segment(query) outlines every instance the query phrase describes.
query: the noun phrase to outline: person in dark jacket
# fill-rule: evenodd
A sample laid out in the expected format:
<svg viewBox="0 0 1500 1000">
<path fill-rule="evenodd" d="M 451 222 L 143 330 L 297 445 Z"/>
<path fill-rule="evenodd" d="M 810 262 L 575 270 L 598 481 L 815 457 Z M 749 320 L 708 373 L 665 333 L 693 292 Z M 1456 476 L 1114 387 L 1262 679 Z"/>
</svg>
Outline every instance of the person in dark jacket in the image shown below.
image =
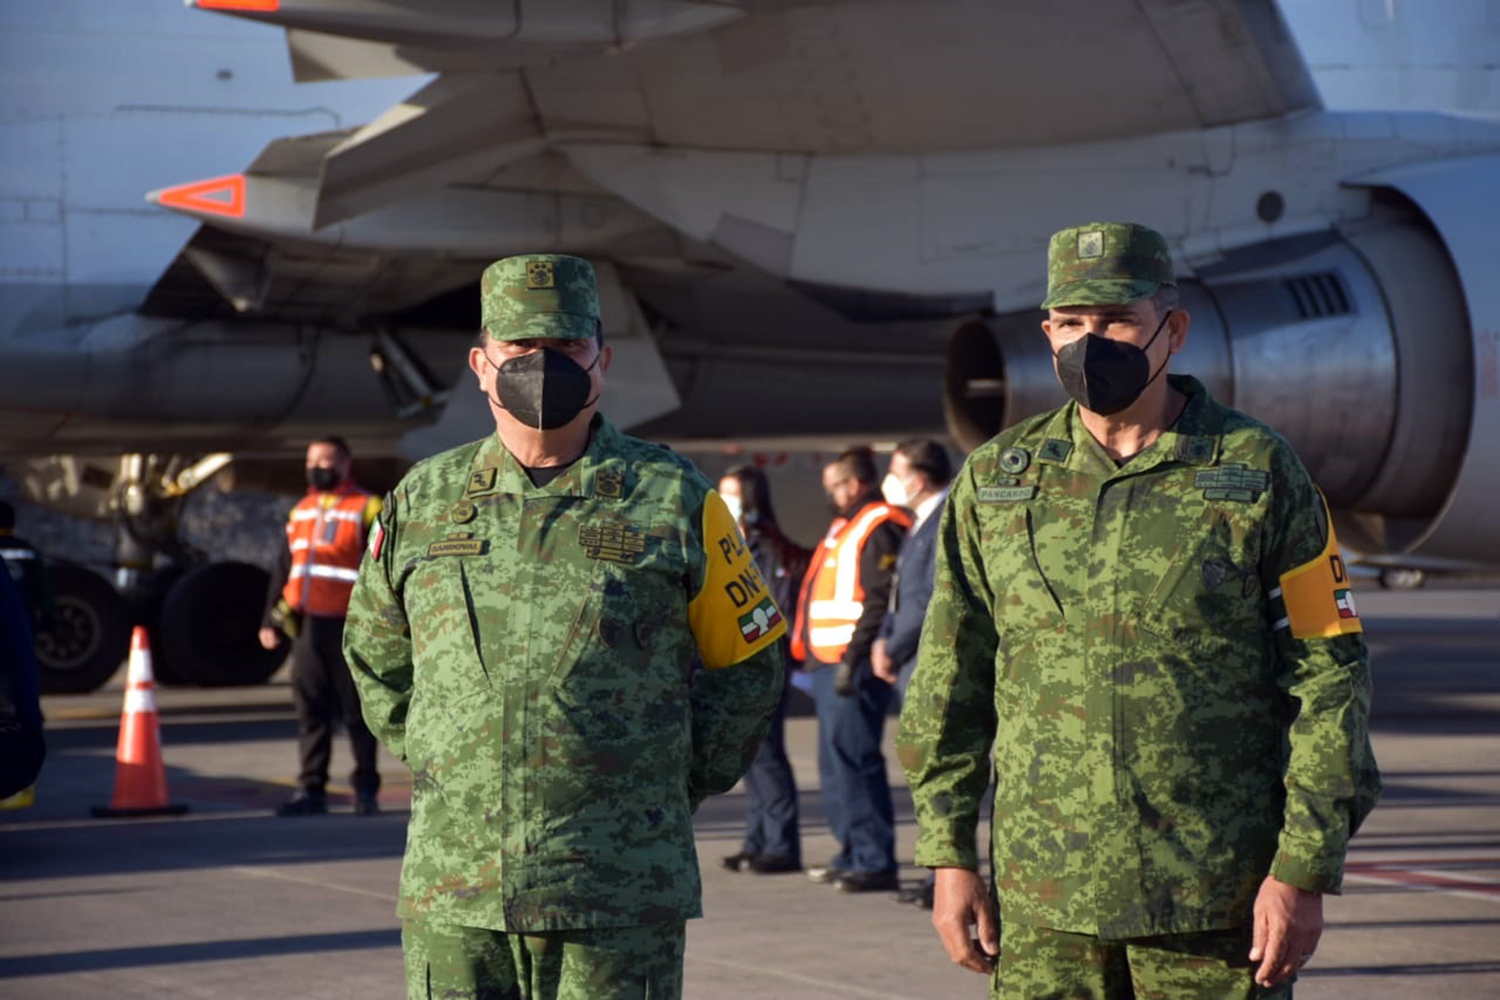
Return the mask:
<svg viewBox="0 0 1500 1000">
<path fill-rule="evenodd" d="M 911 511 L 914 521 L 899 552 L 890 603 L 870 655 L 873 675 L 895 686 L 898 704 L 903 702 L 916 663 L 919 638 L 933 592 L 937 531 L 952 475 L 952 464 L 944 447 L 934 440 L 915 439 L 900 444 L 894 452 L 881 490 L 888 501 Z M 896 898 L 930 910 L 933 904 L 934 880 L 931 872 L 916 889 L 903 889 Z"/>
<path fill-rule="evenodd" d="M 9 573 L 0 571 L 0 800 L 29 788 L 36 780 L 45 755 L 37 672 L 29 611 L 14 580 Z"/>
<path fill-rule="evenodd" d="M 881 489 L 888 502 L 911 510 L 914 520 L 898 555 L 890 602 L 870 654 L 874 675 L 896 686 L 898 703 L 903 701 L 915 663 L 921 629 L 933 591 L 937 529 L 952 474 L 952 463 L 945 448 L 936 440 L 914 439 L 897 446 Z"/>
<path fill-rule="evenodd" d="M 766 875 L 801 870 L 798 794 L 795 779 L 785 748 L 785 719 L 792 672 L 788 670 L 781 698 L 768 733 L 743 780 L 749 804 L 741 850 L 722 859 L 724 868 Z M 727 470 L 718 485 L 718 491 L 743 532 L 757 566 L 782 614 L 795 607 L 799 586 L 811 553 L 786 537 L 780 529 L 772 505 L 768 480 L 762 469 L 749 465 L 738 465 Z"/>
<path fill-rule="evenodd" d="M 29 613 L 33 633 L 50 631 L 53 627 L 55 610 L 55 593 L 48 562 L 30 542 L 15 534 L 15 508 L 9 503 L 0 499 L 0 560 L 17 587 L 20 597 Z"/>
</svg>

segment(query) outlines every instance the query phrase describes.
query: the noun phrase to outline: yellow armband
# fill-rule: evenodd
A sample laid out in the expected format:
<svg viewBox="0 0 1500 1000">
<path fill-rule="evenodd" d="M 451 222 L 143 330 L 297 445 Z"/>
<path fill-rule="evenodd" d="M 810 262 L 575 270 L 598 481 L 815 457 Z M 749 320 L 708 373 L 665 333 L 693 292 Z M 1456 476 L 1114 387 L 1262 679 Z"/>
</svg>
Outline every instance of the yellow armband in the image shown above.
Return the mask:
<svg viewBox="0 0 1500 1000">
<path fill-rule="evenodd" d="M 1279 579 L 1280 586 L 1271 592 L 1271 597 L 1282 597 L 1287 615 L 1276 626 L 1289 628 L 1294 639 L 1322 638 L 1362 632 L 1362 623 L 1357 614 L 1351 583 L 1339 550 L 1332 521 L 1320 493 L 1319 501 L 1323 502 L 1327 528 L 1325 545 L 1320 553 L 1311 560 L 1281 575 Z"/>
<path fill-rule="evenodd" d="M 689 604 L 689 621 L 703 665 L 710 670 L 738 664 L 770 645 L 786 632 L 786 626 L 753 561 L 749 548 L 722 499 L 712 490 L 705 499 L 702 524 L 706 563 L 703 584 Z"/>
</svg>

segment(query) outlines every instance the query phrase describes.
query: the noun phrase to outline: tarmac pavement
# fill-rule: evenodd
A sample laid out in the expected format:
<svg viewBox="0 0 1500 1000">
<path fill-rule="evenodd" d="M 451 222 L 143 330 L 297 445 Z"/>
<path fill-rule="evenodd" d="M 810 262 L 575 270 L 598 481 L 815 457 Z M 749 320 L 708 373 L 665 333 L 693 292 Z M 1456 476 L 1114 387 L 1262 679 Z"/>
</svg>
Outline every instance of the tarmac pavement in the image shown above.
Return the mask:
<svg viewBox="0 0 1500 1000">
<path fill-rule="evenodd" d="M 0 998 L 187 997 L 397 998 L 403 991 L 395 897 L 410 786 L 408 773 L 393 758 L 383 757 L 382 816 L 354 817 L 347 785 L 334 785 L 334 811 L 326 816 L 282 819 L 271 812 L 293 790 L 295 725 L 284 680 L 257 689 L 158 691 L 170 797 L 191 807 L 185 816 L 121 820 L 91 819 L 89 809 L 110 800 L 123 677 L 94 695 L 48 698 L 49 755 L 33 808 L 0 813 Z M 1345 895 L 1327 900 L 1324 942 L 1296 988 L 1297 998 L 1442 996 L 1447 1000 L 1500 996 L 1500 589 L 1359 592 L 1376 673 L 1375 745 L 1387 786 L 1383 800 L 1352 845 Z M 985 981 L 948 963 L 924 912 L 881 893 L 851 897 L 797 875 L 759 876 L 726 872 L 717 859 L 738 849 L 743 800 L 737 791 L 705 803 L 696 820 L 706 918 L 689 923 L 685 994 L 715 1000 L 984 997 Z M 788 744 L 803 792 L 804 860 L 816 864 L 833 852 L 818 800 L 813 718 L 789 719 Z M 892 757 L 904 878 L 913 885 L 924 873 L 909 865 L 915 830 L 903 781 Z M 347 743 L 339 739 L 334 770 L 349 767 Z"/>
</svg>

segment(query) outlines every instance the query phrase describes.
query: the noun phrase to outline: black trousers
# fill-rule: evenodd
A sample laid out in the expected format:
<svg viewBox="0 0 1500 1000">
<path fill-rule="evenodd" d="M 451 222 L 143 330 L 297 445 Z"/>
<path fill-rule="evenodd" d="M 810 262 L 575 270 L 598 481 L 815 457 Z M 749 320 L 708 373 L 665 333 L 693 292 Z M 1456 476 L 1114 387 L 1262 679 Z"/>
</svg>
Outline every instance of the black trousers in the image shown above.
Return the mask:
<svg viewBox="0 0 1500 1000">
<path fill-rule="evenodd" d="M 298 744 L 300 769 L 299 784 L 306 793 L 323 794 L 327 782 L 333 732 L 340 720 L 348 731 L 355 764 L 350 781 L 356 793 L 375 793 L 381 784 L 376 765 L 377 743 L 362 718 L 357 691 L 341 650 L 344 618 L 305 618 L 292 647 L 292 688 L 299 729 Z"/>
</svg>

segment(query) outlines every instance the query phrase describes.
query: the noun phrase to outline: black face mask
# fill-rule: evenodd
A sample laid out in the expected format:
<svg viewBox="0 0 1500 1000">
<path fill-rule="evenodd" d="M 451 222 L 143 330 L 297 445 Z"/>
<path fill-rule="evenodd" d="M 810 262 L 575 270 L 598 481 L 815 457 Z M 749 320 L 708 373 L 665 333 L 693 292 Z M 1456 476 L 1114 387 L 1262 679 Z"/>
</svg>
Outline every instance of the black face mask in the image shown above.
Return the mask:
<svg viewBox="0 0 1500 1000">
<path fill-rule="evenodd" d="M 313 489 L 324 492 L 331 491 L 341 483 L 341 477 L 337 469 L 329 467 L 313 467 L 306 470 L 307 482 Z"/>
<path fill-rule="evenodd" d="M 1087 410 L 1103 415 L 1118 413 L 1133 404 L 1150 384 L 1166 367 L 1165 359 L 1155 373 L 1151 373 L 1146 352 L 1158 337 L 1172 311 L 1168 310 L 1144 348 L 1089 333 L 1069 343 L 1055 353 L 1058 378 L 1069 395 Z"/>
<path fill-rule="evenodd" d="M 599 356 L 585 369 L 561 352 L 543 349 L 509 359 L 496 368 L 495 388 L 499 398 L 496 404 L 510 412 L 519 422 L 540 430 L 551 430 L 567 425 L 598 398 L 591 395 L 592 383 L 589 373 L 599 360 Z"/>
</svg>

